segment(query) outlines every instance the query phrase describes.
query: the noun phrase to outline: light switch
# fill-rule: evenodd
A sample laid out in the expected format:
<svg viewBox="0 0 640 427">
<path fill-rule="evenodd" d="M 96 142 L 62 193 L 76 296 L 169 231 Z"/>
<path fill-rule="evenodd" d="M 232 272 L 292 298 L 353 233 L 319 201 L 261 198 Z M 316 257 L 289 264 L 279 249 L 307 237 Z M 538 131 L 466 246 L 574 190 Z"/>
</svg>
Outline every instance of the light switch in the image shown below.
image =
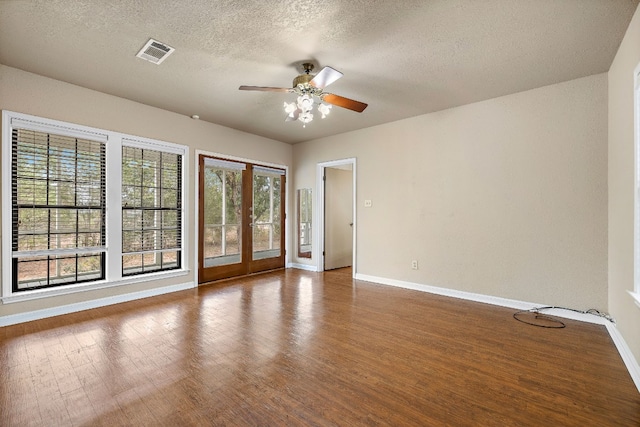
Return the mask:
<svg viewBox="0 0 640 427">
<path fill-rule="evenodd" d="M 365 200 L 364 202 L 364 206 L 367 207 L 371 207 L 372 205 L 372 201 L 370 200 Z"/>
</svg>

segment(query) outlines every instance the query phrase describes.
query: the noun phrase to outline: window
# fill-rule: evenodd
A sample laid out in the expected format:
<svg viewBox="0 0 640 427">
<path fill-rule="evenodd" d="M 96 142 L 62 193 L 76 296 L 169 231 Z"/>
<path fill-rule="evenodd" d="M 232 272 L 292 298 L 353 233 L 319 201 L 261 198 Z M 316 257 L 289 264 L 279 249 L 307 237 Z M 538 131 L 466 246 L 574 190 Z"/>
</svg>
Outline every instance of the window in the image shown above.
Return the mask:
<svg viewBox="0 0 640 427">
<path fill-rule="evenodd" d="M 9 302 L 160 278 L 187 273 L 184 269 L 184 175 L 188 147 L 5 111 L 3 111 L 2 166 L 8 177 L 2 181 L 2 235 L 11 237 L 2 240 L 2 302 Z"/>
<path fill-rule="evenodd" d="M 105 148 L 103 142 L 77 138 L 15 127 L 12 131 L 12 169 L 11 173 L 12 199 L 12 288 L 14 292 L 86 281 L 104 279 L 105 220 Z"/>
<path fill-rule="evenodd" d="M 180 268 L 181 226 L 181 156 L 173 153 L 165 153 L 161 151 L 124 146 L 122 150 L 122 204 L 123 226 L 122 244 L 123 260 L 123 275 L 139 274 L 154 271 Z"/>
</svg>

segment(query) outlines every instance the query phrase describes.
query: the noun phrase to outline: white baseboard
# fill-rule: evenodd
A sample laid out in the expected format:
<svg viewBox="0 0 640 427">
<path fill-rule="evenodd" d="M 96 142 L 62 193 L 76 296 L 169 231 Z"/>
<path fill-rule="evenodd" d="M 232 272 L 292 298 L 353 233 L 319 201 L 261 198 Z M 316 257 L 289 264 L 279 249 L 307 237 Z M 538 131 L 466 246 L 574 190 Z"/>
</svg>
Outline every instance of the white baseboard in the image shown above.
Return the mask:
<svg viewBox="0 0 640 427">
<path fill-rule="evenodd" d="M 640 391 L 640 366 L 631 351 L 618 329 L 612 322 L 606 322 L 605 325 L 610 335 L 616 346 L 616 347 L 628 370 L 630 375 L 639 391 Z"/>
<path fill-rule="evenodd" d="M 354 279 L 370 282 L 440 295 L 445 296 L 521 310 L 526 310 L 538 307 L 548 306 L 551 304 L 538 304 L 474 293 L 404 281 L 360 274 L 356 274 Z M 627 368 L 629 373 L 640 393 L 640 366 L 617 328 L 615 324 L 601 317 L 587 314 L 564 310 L 555 309 L 545 310 L 545 314 L 569 319 L 604 325 L 615 344 L 617 349 Z"/>
<path fill-rule="evenodd" d="M 197 286 L 193 281 L 185 283 L 158 288 L 112 296 L 93 300 L 27 312 L 4 316 L 0 316 L 0 327 L 7 326 L 40 319 L 101 307 L 160 295 L 164 294 L 193 288 Z"/>
<path fill-rule="evenodd" d="M 319 271 L 315 265 L 311 265 L 296 263 L 289 263 L 286 268 L 294 268 L 303 270 L 308 271 L 315 272 Z"/>
</svg>

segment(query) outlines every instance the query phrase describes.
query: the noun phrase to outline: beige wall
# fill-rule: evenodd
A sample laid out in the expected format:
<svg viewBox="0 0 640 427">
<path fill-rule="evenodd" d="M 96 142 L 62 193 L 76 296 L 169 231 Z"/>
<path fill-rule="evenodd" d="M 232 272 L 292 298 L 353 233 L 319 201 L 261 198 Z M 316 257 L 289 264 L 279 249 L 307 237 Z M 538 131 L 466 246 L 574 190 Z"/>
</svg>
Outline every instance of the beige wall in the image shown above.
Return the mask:
<svg viewBox="0 0 640 427">
<path fill-rule="evenodd" d="M 607 81 L 606 73 L 353 132 L 294 145 L 296 183 L 315 184 L 315 163 L 351 157 L 357 157 L 357 270 L 362 274 L 532 302 L 583 309 L 594 308 L 607 311 Z M 419 260 L 419 270 L 411 270 L 412 259 Z M 372 200 L 372 208 L 363 208 L 365 198 Z"/>
<path fill-rule="evenodd" d="M 634 287 L 634 268 L 633 264 L 634 236 L 634 126 L 633 111 L 634 69 L 640 62 L 640 7 L 634 15 L 626 34 L 608 73 L 609 104 L 608 153 L 609 201 L 608 205 L 609 211 L 609 281 L 609 308 L 612 315 L 616 318 L 618 327 L 636 359 L 640 361 L 640 309 L 634 303 L 627 291 L 632 291 Z"/>
<path fill-rule="evenodd" d="M 219 153 L 269 163 L 292 167 L 292 147 L 287 144 L 201 121 L 196 121 L 188 117 L 33 74 L 0 65 L 0 109 L 12 111 L 150 138 L 190 146 L 189 169 L 187 174 L 188 204 L 186 251 L 187 267 L 192 270 L 188 276 L 75 294 L 26 302 L 0 305 L 0 316 L 85 301 L 108 296 L 194 281 L 194 243 L 195 229 L 194 216 L 195 172 L 194 166 L 196 149 Z M 2 171 L 2 177 L 6 176 L 6 172 Z"/>
</svg>

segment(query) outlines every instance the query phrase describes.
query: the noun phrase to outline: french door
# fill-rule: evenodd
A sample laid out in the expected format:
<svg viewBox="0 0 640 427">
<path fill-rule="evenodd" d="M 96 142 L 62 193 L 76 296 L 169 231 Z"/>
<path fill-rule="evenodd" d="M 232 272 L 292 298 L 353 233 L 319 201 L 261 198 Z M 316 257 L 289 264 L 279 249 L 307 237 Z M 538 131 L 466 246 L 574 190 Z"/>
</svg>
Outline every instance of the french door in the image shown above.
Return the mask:
<svg viewBox="0 0 640 427">
<path fill-rule="evenodd" d="M 284 215 L 285 191 L 285 170 L 265 167 L 249 163 L 225 160 L 203 155 L 199 156 L 199 254 L 198 283 L 204 283 L 216 280 L 284 267 L 285 256 Z"/>
</svg>

